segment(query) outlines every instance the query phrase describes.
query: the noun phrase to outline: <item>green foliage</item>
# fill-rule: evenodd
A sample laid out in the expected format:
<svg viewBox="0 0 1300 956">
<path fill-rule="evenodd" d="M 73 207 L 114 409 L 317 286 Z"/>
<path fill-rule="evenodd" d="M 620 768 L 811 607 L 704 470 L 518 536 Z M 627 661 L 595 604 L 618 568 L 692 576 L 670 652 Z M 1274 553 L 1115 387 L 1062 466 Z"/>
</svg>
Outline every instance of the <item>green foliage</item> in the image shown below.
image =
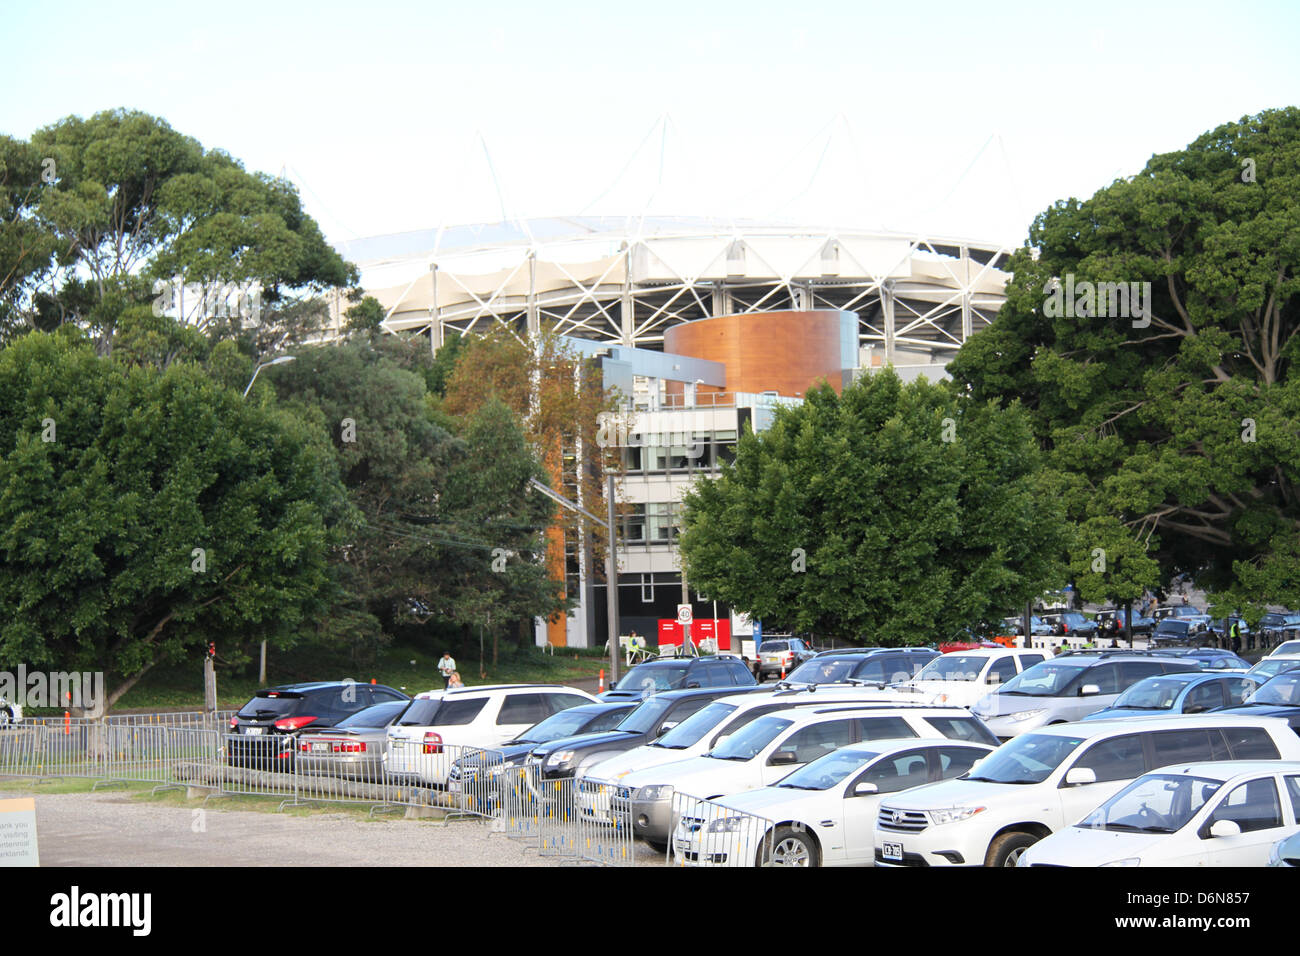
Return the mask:
<svg viewBox="0 0 1300 956">
<path fill-rule="evenodd" d="M 1148 549 L 1163 582 L 1182 572 L 1242 603 L 1295 600 L 1292 582 L 1300 580 L 1300 378 L 1295 373 L 1300 335 L 1300 108 L 1269 111 L 1218 127 L 1179 152 L 1154 156 L 1139 175 L 1115 182 L 1089 199 L 1062 201 L 1036 218 L 1028 244 L 1013 256 L 1006 303 L 992 327 L 969 341 L 948 370 L 974 400 L 1022 401 L 1053 465 L 1066 474 L 1070 515 L 1095 539 L 1080 545 L 1128 555 L 1129 565 Z M 1150 283 L 1149 319 L 1100 309 L 1071 316 L 1048 307 L 1053 281 Z M 1115 517 L 1129 533 L 1127 542 L 1100 518 Z M 1131 592 L 1136 580 L 1116 580 L 1112 587 Z M 1075 569 L 1088 563 L 1075 554 Z"/>
<path fill-rule="evenodd" d="M 691 581 L 698 590 L 762 619 L 767 627 L 881 644 L 924 644 L 1002 615 L 1057 581 L 1066 531 L 1049 475 L 1042 473 L 1028 415 L 1020 408 L 961 402 L 945 387 L 922 382 L 903 385 L 891 369 L 862 378 L 838 397 L 828 386 L 812 390 L 801 407 L 780 411 L 770 431 L 742 436 L 735 460 L 716 481 L 701 480 L 686 497 L 681 547 Z"/>
<path fill-rule="evenodd" d="M 328 607 L 334 591 L 327 558 L 349 509 L 329 451 L 316 430 L 281 410 L 246 402 L 191 363 L 176 362 L 164 371 L 99 358 L 80 334 L 63 330 L 58 335 L 30 334 L 0 352 L 0 652 L 6 660 L 108 671 L 125 683 L 110 693 L 110 701 L 155 663 L 179 658 L 215 640 L 226 657 L 239 657 L 256 638 L 284 647 Z"/>
</svg>

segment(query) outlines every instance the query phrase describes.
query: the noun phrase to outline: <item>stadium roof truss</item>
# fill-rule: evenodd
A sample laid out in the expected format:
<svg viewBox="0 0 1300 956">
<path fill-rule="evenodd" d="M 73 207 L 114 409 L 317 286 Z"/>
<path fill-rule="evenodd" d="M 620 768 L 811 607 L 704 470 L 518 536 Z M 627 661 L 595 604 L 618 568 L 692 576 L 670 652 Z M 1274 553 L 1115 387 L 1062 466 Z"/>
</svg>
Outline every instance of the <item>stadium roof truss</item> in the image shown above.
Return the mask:
<svg viewBox="0 0 1300 956">
<path fill-rule="evenodd" d="M 784 310 L 836 309 L 858 314 L 860 346 L 883 349 L 884 361 L 894 361 L 895 351 L 929 354 L 929 361 L 946 362 L 968 337 L 990 323 L 1003 302 L 1010 250 L 998 244 L 897 234 L 777 227 L 733 229 L 689 228 L 677 220 L 660 232 L 589 229 L 567 236 L 467 245 L 447 251 L 417 252 L 360 262 L 367 290 L 385 304 L 387 330 L 429 332 L 436 348 L 450 329 L 465 335 L 501 324 L 519 336 L 550 323 L 564 335 L 645 348 L 662 348 L 665 330 L 675 324 L 713 316 Z"/>
</svg>

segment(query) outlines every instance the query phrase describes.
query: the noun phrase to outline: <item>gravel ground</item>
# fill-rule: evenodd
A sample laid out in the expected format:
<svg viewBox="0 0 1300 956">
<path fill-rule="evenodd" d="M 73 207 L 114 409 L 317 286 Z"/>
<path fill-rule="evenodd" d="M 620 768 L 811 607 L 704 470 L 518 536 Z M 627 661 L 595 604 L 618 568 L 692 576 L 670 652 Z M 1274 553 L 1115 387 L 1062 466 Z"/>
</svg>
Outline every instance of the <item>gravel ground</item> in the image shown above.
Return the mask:
<svg viewBox="0 0 1300 956">
<path fill-rule="evenodd" d="M 368 819 L 335 813 L 300 816 L 271 812 L 219 809 L 219 804 L 175 806 L 137 801 L 118 790 L 91 793 L 35 794 L 39 853 L 42 866 L 240 866 L 285 865 L 332 866 L 393 865 L 500 867 L 565 865 L 560 861 L 545 857 L 479 822 L 394 819 L 392 815 Z M 638 843 L 637 865 L 662 865 L 663 857 Z M 30 795 L 17 790 L 4 792 L 6 797 Z"/>
</svg>

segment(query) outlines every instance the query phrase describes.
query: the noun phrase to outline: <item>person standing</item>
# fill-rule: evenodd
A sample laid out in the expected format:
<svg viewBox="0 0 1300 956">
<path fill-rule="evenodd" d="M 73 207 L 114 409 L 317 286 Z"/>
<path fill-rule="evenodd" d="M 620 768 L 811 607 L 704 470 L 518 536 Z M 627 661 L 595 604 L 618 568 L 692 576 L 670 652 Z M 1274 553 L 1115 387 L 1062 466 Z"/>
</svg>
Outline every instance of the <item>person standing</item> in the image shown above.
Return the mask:
<svg viewBox="0 0 1300 956">
<path fill-rule="evenodd" d="M 1234 618 L 1231 622 L 1228 633 L 1229 633 L 1230 648 L 1234 653 L 1238 653 L 1241 647 L 1240 632 L 1240 625 L 1238 620 Z"/>
<path fill-rule="evenodd" d="M 452 675 L 456 673 L 457 667 L 456 662 L 446 650 L 438 664 L 438 669 L 441 675 L 444 679 L 444 689 L 448 689 Z"/>
<path fill-rule="evenodd" d="M 447 689 L 453 689 L 462 688 L 465 686 L 458 671 L 453 671 L 450 677 L 447 685 Z"/>
</svg>

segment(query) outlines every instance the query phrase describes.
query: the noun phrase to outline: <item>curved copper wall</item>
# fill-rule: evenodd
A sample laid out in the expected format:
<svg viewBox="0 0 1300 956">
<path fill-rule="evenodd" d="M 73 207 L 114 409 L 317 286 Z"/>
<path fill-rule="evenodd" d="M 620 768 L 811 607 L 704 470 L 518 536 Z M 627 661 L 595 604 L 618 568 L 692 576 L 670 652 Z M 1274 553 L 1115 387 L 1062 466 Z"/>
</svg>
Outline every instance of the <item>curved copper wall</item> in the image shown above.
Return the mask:
<svg viewBox="0 0 1300 956">
<path fill-rule="evenodd" d="M 784 396 L 801 396 L 820 379 L 826 379 L 838 393 L 842 385 L 842 322 L 846 313 L 832 310 L 766 312 L 724 316 L 697 320 L 671 327 L 664 332 L 664 351 L 719 362 L 726 366 L 726 392 L 759 392 L 774 390 Z M 718 390 L 701 388 L 701 392 Z"/>
</svg>

